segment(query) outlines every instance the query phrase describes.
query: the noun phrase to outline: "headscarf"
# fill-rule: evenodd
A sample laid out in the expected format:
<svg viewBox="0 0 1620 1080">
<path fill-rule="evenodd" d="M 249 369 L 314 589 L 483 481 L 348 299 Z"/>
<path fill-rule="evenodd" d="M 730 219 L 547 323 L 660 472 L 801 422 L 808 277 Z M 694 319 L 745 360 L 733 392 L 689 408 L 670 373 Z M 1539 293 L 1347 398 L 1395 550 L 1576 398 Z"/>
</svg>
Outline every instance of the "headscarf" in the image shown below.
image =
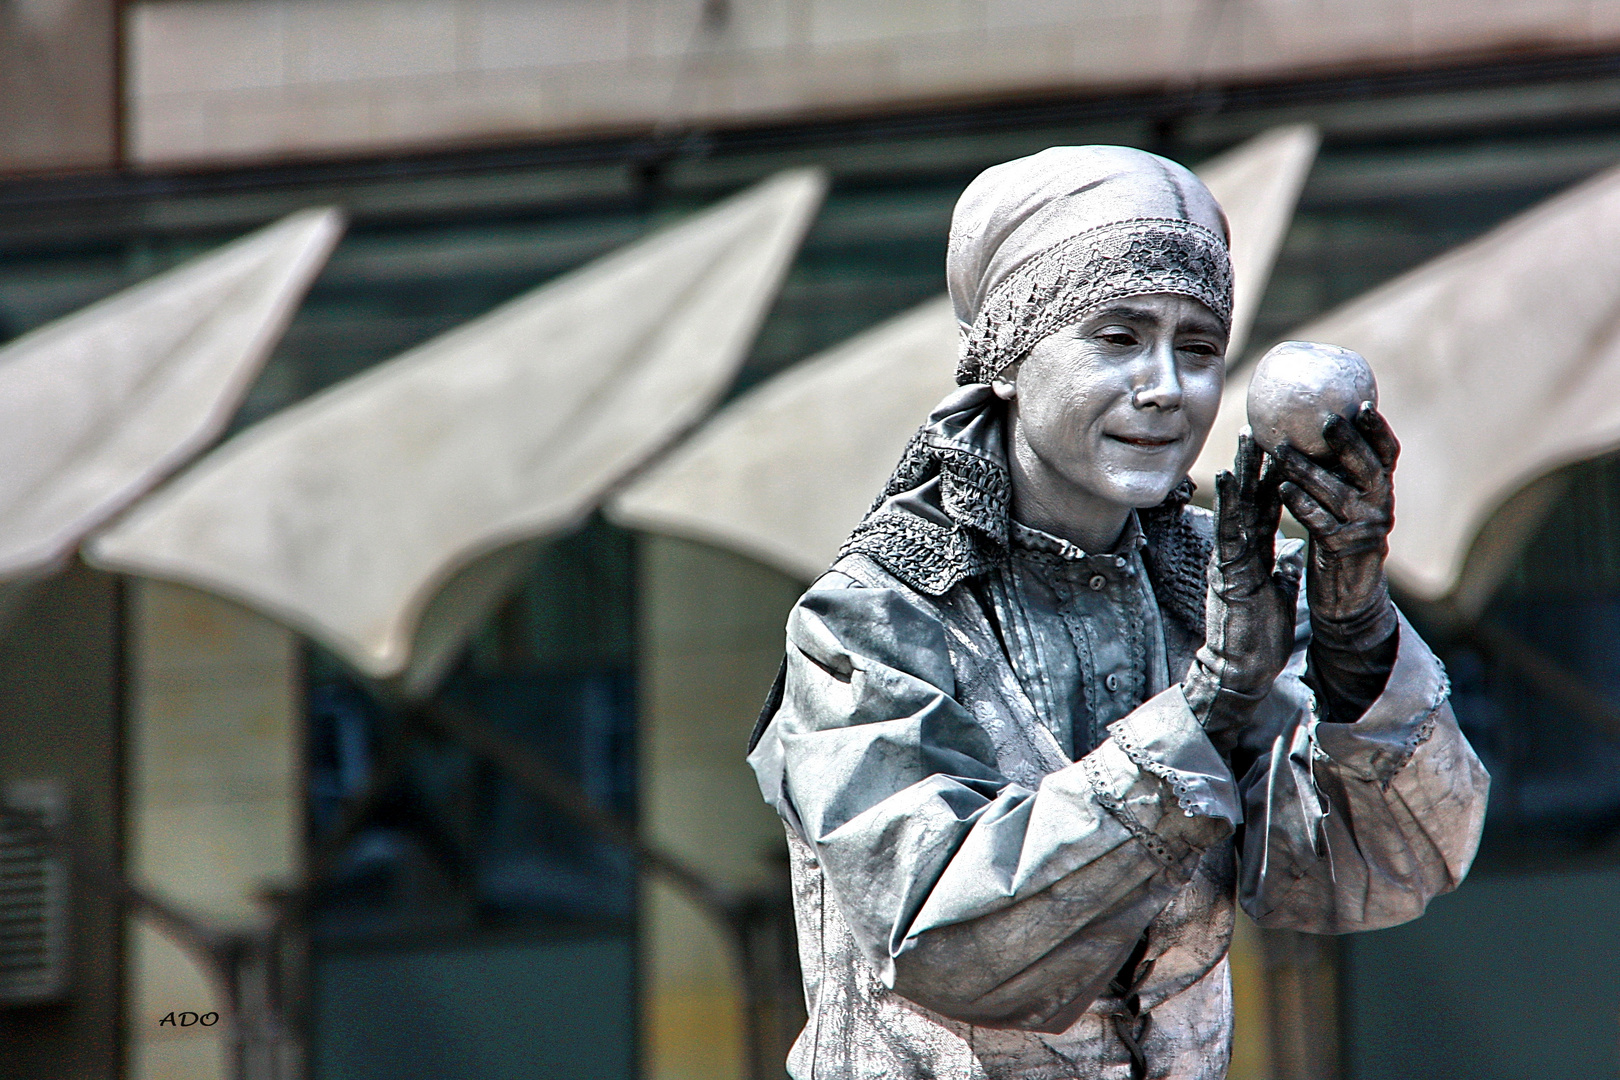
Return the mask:
<svg viewBox="0 0 1620 1080">
<path fill-rule="evenodd" d="M 1226 218 L 1210 192 L 1191 171 L 1162 157 L 1126 146 L 1055 147 L 984 171 L 965 189 L 954 210 L 947 259 L 948 284 L 960 330 L 958 384 L 986 383 L 1048 335 L 1073 323 L 1096 304 L 1125 297 L 1167 292 L 1198 299 L 1230 329 L 1233 285 Z"/>
</svg>

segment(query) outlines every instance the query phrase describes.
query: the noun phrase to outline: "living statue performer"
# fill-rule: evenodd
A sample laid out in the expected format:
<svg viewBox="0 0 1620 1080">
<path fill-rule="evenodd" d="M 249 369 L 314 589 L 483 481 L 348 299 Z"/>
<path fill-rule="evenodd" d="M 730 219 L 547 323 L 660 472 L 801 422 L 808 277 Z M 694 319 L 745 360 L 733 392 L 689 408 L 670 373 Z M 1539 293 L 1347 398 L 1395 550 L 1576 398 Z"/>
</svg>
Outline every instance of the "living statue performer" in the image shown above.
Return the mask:
<svg viewBox="0 0 1620 1080">
<path fill-rule="evenodd" d="M 1260 925 L 1327 934 L 1407 922 L 1462 880 L 1477 846 L 1489 779 L 1455 723 L 1442 666 L 1390 602 L 1384 572 L 1397 441 L 1371 403 L 1324 426 L 1329 453 L 1311 460 L 1286 444 L 1269 455 L 1243 437 L 1233 471 L 1217 479 L 1214 514 L 1188 506 L 1187 474 L 1210 430 L 1222 392 L 1233 288 L 1224 213 L 1197 178 L 1177 164 L 1131 148 L 1059 147 L 985 171 L 962 195 L 952 220 L 947 273 L 961 332 L 959 384 L 918 431 L 874 507 L 789 616 L 786 660 L 749 754 L 765 796 L 787 822 L 809 1021 L 788 1059 L 795 1080 L 1027 1080 L 1224 1077 L 1229 1058 L 1232 1009 L 1227 954 L 1237 900 Z M 1310 530 L 1310 546 L 1274 540 L 1283 504 Z"/>
</svg>

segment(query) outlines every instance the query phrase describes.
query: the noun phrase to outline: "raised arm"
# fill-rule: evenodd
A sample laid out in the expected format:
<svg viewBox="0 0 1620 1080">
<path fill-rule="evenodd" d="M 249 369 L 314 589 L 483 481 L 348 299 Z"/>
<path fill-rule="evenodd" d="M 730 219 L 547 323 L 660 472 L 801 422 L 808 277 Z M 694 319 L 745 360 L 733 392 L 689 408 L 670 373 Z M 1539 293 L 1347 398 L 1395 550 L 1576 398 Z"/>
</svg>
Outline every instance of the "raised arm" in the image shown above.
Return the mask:
<svg viewBox="0 0 1620 1080">
<path fill-rule="evenodd" d="M 898 590 L 865 588 L 834 572 L 806 594 L 789 619 L 787 676 L 782 704 L 750 760 L 771 803 L 814 851 L 839 911 L 887 986 L 937 1012 L 972 1023 L 1053 1032 L 1065 1030 L 1105 987 L 1145 928 L 1190 878 L 1205 850 L 1229 835 L 1238 818 L 1236 785 L 1176 687 L 1156 697 L 1113 726 L 1113 736 L 1086 758 L 1048 774 L 1031 790 L 998 773 L 995 728 L 1018 722 L 1006 715 L 975 715 L 958 699 L 947 631 L 938 616 Z"/>
<path fill-rule="evenodd" d="M 1240 899 L 1245 910 L 1262 925 L 1328 934 L 1377 929 L 1416 919 L 1435 895 L 1449 891 L 1462 881 L 1477 850 L 1490 779 L 1458 727 L 1447 699 L 1448 687 L 1442 667 L 1411 626 L 1398 616 L 1397 654 L 1383 690 L 1354 723 L 1320 719 L 1302 677 L 1306 663 L 1304 643 L 1262 709 L 1261 726 L 1278 732 L 1241 780 L 1247 815 L 1240 846 Z"/>
<path fill-rule="evenodd" d="M 1333 471 L 1285 446 L 1276 458 L 1288 479 L 1279 493 L 1312 536 L 1306 586 L 1309 619 L 1301 619 L 1300 648 L 1266 704 L 1265 730 L 1279 732 L 1242 780 L 1248 816 L 1241 848 L 1243 906 L 1263 925 L 1331 934 L 1386 927 L 1420 916 L 1431 898 L 1460 884 L 1477 850 L 1488 792 L 1488 776 L 1455 722 L 1442 666 L 1390 601 L 1383 566 L 1394 516 L 1393 474 L 1400 448 L 1384 419 L 1367 402 L 1352 420 L 1330 418 L 1323 435 L 1338 460 Z"/>
</svg>

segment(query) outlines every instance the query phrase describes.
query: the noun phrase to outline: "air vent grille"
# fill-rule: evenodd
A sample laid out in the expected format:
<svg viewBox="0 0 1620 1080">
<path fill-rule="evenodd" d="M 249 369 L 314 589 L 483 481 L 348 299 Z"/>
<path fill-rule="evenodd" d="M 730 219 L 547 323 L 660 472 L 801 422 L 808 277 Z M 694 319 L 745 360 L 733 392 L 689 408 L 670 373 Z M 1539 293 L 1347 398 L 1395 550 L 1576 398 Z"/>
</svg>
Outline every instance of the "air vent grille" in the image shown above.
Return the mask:
<svg viewBox="0 0 1620 1080">
<path fill-rule="evenodd" d="M 0 803 L 0 1005 L 35 1004 L 59 999 L 67 993 L 69 978 L 69 872 L 65 834 L 67 801 L 60 785 L 43 782 L 9 784 Z"/>
</svg>

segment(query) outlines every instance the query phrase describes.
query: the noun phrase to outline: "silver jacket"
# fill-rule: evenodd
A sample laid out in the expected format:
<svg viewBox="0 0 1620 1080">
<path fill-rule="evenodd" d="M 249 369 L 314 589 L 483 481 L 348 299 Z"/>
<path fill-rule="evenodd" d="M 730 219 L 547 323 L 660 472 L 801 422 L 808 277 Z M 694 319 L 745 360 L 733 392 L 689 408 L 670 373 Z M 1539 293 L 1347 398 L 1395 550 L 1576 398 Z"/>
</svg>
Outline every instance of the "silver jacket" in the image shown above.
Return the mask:
<svg viewBox="0 0 1620 1080">
<path fill-rule="evenodd" d="M 1304 678 L 1310 621 L 1302 608 L 1294 657 L 1264 703 L 1236 777 L 1191 714 L 1177 682 L 1201 641 L 1200 572 L 1208 551 L 1209 515 L 1175 501 L 1142 517 L 1116 552 L 1095 556 L 1010 521 L 998 407 L 982 385 L 949 397 L 914 440 L 889 487 L 835 564 L 800 600 L 789 618 L 786 666 L 750 760 L 765 796 L 787 822 L 809 1022 L 788 1059 L 794 1080 L 1126 1080 L 1132 1063 L 1110 1019 L 1127 1006 L 1109 984 L 1146 931 L 1139 1010 L 1151 1016 L 1142 1044 L 1151 1078 L 1222 1078 L 1230 1055 L 1231 1000 L 1227 956 L 1236 899 L 1261 925 L 1330 934 L 1385 927 L 1409 920 L 1463 879 L 1478 844 L 1489 779 L 1455 723 L 1442 666 L 1403 618 L 1395 663 L 1382 692 L 1353 724 L 1321 720 Z"/>
</svg>

